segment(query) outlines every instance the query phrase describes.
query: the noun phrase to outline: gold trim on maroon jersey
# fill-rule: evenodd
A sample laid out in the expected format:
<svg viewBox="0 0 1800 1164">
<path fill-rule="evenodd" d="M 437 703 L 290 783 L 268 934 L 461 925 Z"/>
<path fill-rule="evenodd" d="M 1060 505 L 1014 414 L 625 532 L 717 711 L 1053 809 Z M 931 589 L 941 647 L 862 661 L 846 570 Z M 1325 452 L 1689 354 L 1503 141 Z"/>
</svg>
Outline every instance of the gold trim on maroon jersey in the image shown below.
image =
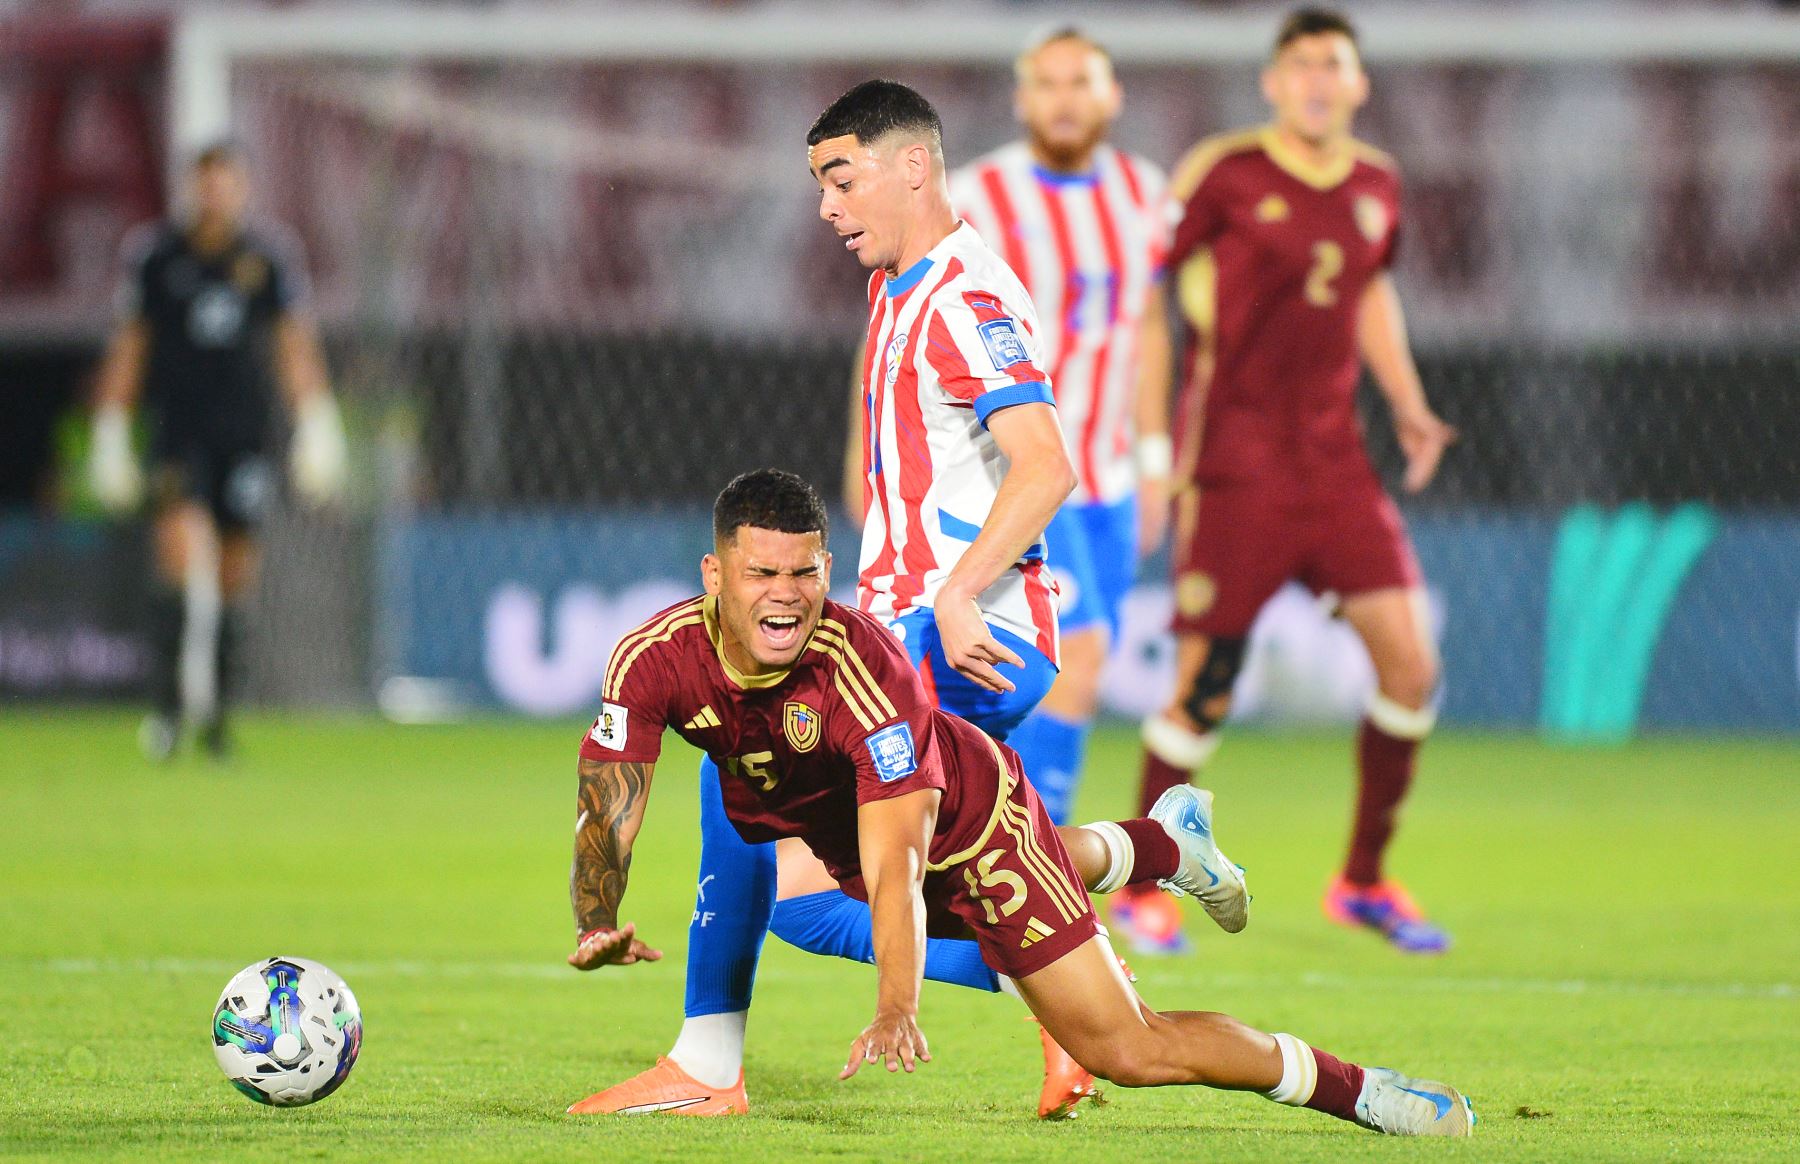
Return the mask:
<svg viewBox="0 0 1800 1164">
<path fill-rule="evenodd" d="M 1178 301 L 1182 315 L 1194 332 L 1186 395 L 1194 402 L 1193 414 L 1181 431 L 1181 439 L 1176 450 L 1174 480 L 1180 482 L 1190 481 L 1197 470 L 1204 433 L 1205 399 L 1216 362 L 1217 273 L 1215 256 L 1210 248 L 1201 248 L 1183 262 L 1176 276 Z"/>
<path fill-rule="evenodd" d="M 1084 895 L 1078 893 L 1058 864 L 1044 852 L 1030 817 L 1022 807 L 1004 798 L 1001 822 L 1002 828 L 1013 840 L 1021 861 L 1045 890 L 1065 923 L 1072 923 L 1089 907 Z"/>
<path fill-rule="evenodd" d="M 791 672 L 791 667 L 761 675 L 745 675 L 733 666 L 725 656 L 717 610 L 717 596 L 708 595 L 702 601 L 702 611 L 707 634 L 724 673 L 729 681 L 743 689 L 760 689 L 772 687 L 784 681 Z"/>
<path fill-rule="evenodd" d="M 1227 156 L 1257 148 L 1260 143 L 1260 129 L 1248 129 L 1217 135 L 1204 139 L 1193 147 L 1177 165 L 1171 176 L 1168 188 L 1177 205 L 1183 208 L 1214 167 Z"/>
<path fill-rule="evenodd" d="M 638 657 L 650 646 L 667 641 L 679 630 L 701 620 L 703 599 L 697 598 L 675 608 L 624 636 L 614 648 L 603 685 L 603 698 L 617 701 L 627 673 Z"/>
<path fill-rule="evenodd" d="M 835 620 L 821 618 L 808 648 L 825 654 L 836 663 L 834 681 L 839 692 L 865 731 L 871 731 L 881 724 L 899 717 L 895 707 L 874 679 L 871 672 L 849 640 L 847 626 Z"/>
<path fill-rule="evenodd" d="M 987 823 L 978 839 L 960 851 L 939 861 L 926 863 L 928 871 L 940 871 L 973 858 L 986 846 L 1001 820 L 1003 810 L 1017 782 L 996 742 L 983 733 L 983 738 L 989 747 L 997 766 L 998 784 L 994 807 Z"/>
<path fill-rule="evenodd" d="M 1282 139 L 1274 126 L 1268 126 L 1261 131 L 1260 144 L 1272 163 L 1297 180 L 1317 190 L 1328 191 L 1342 184 L 1352 173 L 1359 157 L 1351 142 L 1345 142 L 1329 157 L 1322 161 L 1316 161 L 1305 156 Z"/>
</svg>

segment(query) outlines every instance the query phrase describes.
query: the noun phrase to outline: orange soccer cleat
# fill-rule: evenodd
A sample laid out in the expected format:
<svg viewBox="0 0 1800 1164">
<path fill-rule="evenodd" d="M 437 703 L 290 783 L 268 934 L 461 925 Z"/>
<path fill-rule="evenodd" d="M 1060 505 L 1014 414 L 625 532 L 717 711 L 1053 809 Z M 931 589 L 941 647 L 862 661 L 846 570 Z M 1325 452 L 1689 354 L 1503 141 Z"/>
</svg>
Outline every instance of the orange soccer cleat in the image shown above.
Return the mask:
<svg viewBox="0 0 1800 1164">
<path fill-rule="evenodd" d="M 661 1112 L 687 1116 L 719 1116 L 747 1114 L 748 1106 L 742 1070 L 733 1086 L 723 1089 L 710 1087 L 694 1079 L 669 1057 L 660 1056 L 655 1067 L 579 1101 L 566 1110 L 571 1114 L 648 1114 Z"/>
<path fill-rule="evenodd" d="M 1045 1073 L 1038 1114 L 1044 1120 L 1074 1119 L 1078 1115 L 1077 1106 L 1083 1099 L 1089 1099 L 1094 1106 L 1104 1105 L 1105 1101 L 1094 1076 L 1079 1065 L 1040 1025 L 1039 1030 L 1045 1061 Z"/>
</svg>

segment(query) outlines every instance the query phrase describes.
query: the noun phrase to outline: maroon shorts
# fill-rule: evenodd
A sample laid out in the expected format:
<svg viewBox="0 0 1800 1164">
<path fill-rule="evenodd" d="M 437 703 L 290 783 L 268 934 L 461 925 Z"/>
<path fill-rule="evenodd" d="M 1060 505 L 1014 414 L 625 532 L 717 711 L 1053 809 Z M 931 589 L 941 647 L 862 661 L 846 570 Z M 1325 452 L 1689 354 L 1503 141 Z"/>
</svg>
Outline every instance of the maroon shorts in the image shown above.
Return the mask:
<svg viewBox="0 0 1800 1164">
<path fill-rule="evenodd" d="M 1298 580 L 1316 593 L 1332 592 L 1347 596 L 1388 588 L 1411 588 L 1420 584 L 1421 575 L 1399 511 L 1377 482 L 1352 480 L 1335 489 L 1318 489 L 1301 498 L 1255 483 L 1217 485 L 1191 491 L 1176 501 L 1174 554 L 1175 632 L 1238 639 L 1247 637 L 1259 610 L 1287 580 Z"/>
<path fill-rule="evenodd" d="M 1101 932 L 1090 900 L 1072 860 L 1034 789 L 1025 778 L 1017 753 L 1000 746 L 1012 787 L 1003 799 L 987 801 L 987 834 L 977 843 L 931 867 L 923 886 L 929 937 L 974 938 L 988 967 L 1018 980 L 1048 966 Z M 848 894 L 866 901 L 868 893 L 859 876 L 840 882 Z"/>
</svg>

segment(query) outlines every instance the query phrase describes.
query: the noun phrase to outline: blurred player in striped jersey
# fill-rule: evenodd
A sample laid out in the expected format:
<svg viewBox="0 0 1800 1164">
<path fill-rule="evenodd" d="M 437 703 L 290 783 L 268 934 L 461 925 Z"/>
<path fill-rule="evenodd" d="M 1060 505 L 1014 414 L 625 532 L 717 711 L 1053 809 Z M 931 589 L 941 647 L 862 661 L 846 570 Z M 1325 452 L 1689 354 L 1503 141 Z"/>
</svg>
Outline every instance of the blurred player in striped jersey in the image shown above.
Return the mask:
<svg viewBox="0 0 1800 1164">
<path fill-rule="evenodd" d="M 1147 311 L 1163 268 L 1167 229 L 1164 177 L 1155 166 L 1106 142 L 1123 94 L 1105 49 L 1076 28 L 1066 26 L 1035 41 L 1016 61 L 1015 110 L 1026 135 L 954 172 L 949 183 L 956 210 L 1007 262 L 1036 303 L 1059 415 L 1077 472 L 1077 488 L 1046 531 L 1049 559 L 1061 589 L 1062 670 L 1042 704 L 1007 741 L 1021 753 L 1053 821 L 1067 824 L 1097 703 L 1099 677 L 1137 566 L 1138 522 L 1132 416 L 1140 374 L 1163 379 L 1145 398 L 1165 401 L 1172 360 L 1166 311 Z M 1152 485 L 1143 498 L 1148 513 L 1164 513 L 1170 448 L 1165 434 L 1144 448 Z"/>
<path fill-rule="evenodd" d="M 1400 301 L 1390 274 L 1398 237 L 1399 179 L 1393 160 L 1351 137 L 1352 119 L 1369 94 L 1354 31 L 1347 19 L 1330 11 L 1302 8 L 1285 21 L 1261 81 L 1275 118 L 1269 127 L 1206 140 L 1189 155 L 1171 181 L 1179 216 L 1169 255 L 1188 332 L 1179 409 L 1174 554 L 1178 682 L 1172 703 L 1145 722 L 1144 803 L 1189 777 L 1212 755 L 1257 610 L 1290 578 L 1329 596 L 1368 649 L 1378 683 L 1358 735 L 1359 793 L 1347 862 L 1324 896 L 1324 910 L 1334 921 L 1374 929 L 1403 952 L 1437 952 L 1449 943 L 1398 883 L 1383 877 L 1382 859 L 1421 744 L 1434 726 L 1438 660 L 1426 620 L 1421 576 L 1399 513 L 1367 460 L 1353 397 L 1365 363 L 1388 403 L 1406 461 L 1405 488 L 1424 489 L 1456 433 L 1429 408 L 1406 338 Z"/>
</svg>

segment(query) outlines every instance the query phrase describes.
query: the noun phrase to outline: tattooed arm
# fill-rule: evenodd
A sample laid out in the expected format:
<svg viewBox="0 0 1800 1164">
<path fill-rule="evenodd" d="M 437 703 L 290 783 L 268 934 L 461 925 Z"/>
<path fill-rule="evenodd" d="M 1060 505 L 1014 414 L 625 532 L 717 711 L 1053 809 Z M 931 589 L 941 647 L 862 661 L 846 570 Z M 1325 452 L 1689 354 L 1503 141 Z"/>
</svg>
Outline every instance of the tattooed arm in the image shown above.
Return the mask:
<svg viewBox="0 0 1800 1164">
<path fill-rule="evenodd" d="M 635 938 L 635 924 L 618 925 L 618 907 L 625 890 L 631 861 L 631 848 L 640 828 L 654 764 L 650 762 L 619 762 L 584 759 L 579 764 L 578 814 L 569 891 L 580 945 L 567 961 L 578 969 L 591 970 L 606 965 L 660 960 L 661 953 Z"/>
</svg>

